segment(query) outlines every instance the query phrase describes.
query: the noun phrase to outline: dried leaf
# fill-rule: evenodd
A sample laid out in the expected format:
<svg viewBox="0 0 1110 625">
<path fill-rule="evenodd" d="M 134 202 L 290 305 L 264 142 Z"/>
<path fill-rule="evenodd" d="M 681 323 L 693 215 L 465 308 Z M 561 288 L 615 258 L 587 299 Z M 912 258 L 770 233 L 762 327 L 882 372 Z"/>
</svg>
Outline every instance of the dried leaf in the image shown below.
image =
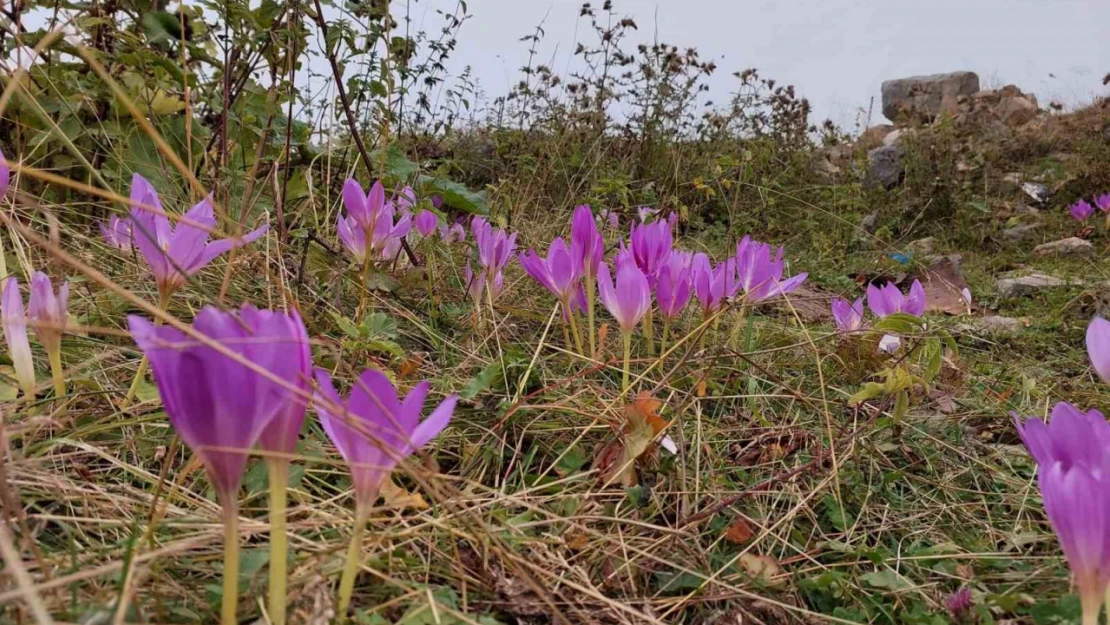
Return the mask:
<svg viewBox="0 0 1110 625">
<path fill-rule="evenodd" d="M 590 544 L 589 536 L 585 532 L 576 530 L 571 530 L 564 535 L 564 540 L 568 548 L 578 552 L 586 550 Z"/>
<path fill-rule="evenodd" d="M 408 509 L 420 510 L 429 508 L 429 506 L 420 493 L 412 493 L 399 486 L 394 483 L 392 475 L 388 479 L 384 480 L 380 489 L 380 494 L 384 501 L 386 507 L 397 509 Z"/>
<path fill-rule="evenodd" d="M 750 525 L 742 516 L 732 523 L 727 529 L 724 536 L 726 540 L 735 544 L 742 545 L 748 542 L 752 537 L 754 533 Z"/>
<path fill-rule="evenodd" d="M 599 453 L 592 467 L 598 470 L 603 484 L 616 483 L 626 487 L 634 486 L 637 482 L 635 461 L 652 448 L 655 437 L 670 424 L 656 413 L 662 404 L 645 391 L 625 407 L 625 422 L 621 429 L 621 437 L 607 444 Z"/>
<path fill-rule="evenodd" d="M 783 577 L 781 568 L 775 559 L 769 556 L 763 555 L 757 555 L 750 553 L 745 553 L 739 559 L 739 563 L 748 574 L 754 579 L 768 586 L 781 586 L 785 581 Z"/>
<path fill-rule="evenodd" d="M 930 396 L 939 412 L 943 414 L 952 414 L 956 409 L 956 404 L 952 394 L 944 391 L 935 390 L 930 392 Z"/>
<path fill-rule="evenodd" d="M 596 354 L 594 355 L 596 360 L 603 360 L 602 355 L 604 352 L 604 347 L 609 331 L 609 325 L 606 323 L 602 323 L 598 329 L 597 348 Z"/>
<path fill-rule="evenodd" d="M 404 360 L 400 365 L 397 379 L 402 380 L 407 378 L 419 370 L 423 363 L 423 357 L 419 354 L 415 354 Z"/>
<path fill-rule="evenodd" d="M 698 381 L 695 391 L 696 396 L 700 398 L 706 396 L 707 390 L 707 385 L 706 380 L 703 378 Z"/>
</svg>

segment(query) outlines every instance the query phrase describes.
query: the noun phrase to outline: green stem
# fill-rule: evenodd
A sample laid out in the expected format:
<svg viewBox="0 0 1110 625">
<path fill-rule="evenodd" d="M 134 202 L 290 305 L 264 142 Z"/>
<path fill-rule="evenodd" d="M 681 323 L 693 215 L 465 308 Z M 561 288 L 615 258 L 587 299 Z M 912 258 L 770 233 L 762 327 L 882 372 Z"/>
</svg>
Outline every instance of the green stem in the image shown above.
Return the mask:
<svg viewBox="0 0 1110 625">
<path fill-rule="evenodd" d="M 666 351 L 669 335 L 670 319 L 665 315 L 662 322 L 662 332 L 660 346 L 660 353 L 661 357 Z"/>
<path fill-rule="evenodd" d="M 584 354 L 581 334 L 577 325 L 576 319 L 577 315 L 569 306 L 563 305 L 568 314 L 567 316 L 576 347 L 577 353 Z"/>
<path fill-rule="evenodd" d="M 647 351 L 648 355 L 654 355 L 653 326 L 652 306 L 649 306 L 644 318 L 644 330 L 643 332 L 644 338 L 647 344 Z"/>
<path fill-rule="evenodd" d="M 50 350 L 48 355 L 52 373 L 53 385 L 54 386 L 55 398 L 62 398 L 65 394 L 65 388 L 64 373 L 60 347 Z"/>
<path fill-rule="evenodd" d="M 140 362 L 134 378 L 124 399 L 124 404 L 128 404 L 135 396 L 138 390 L 140 384 L 144 378 L 149 364 L 149 361 L 145 353 Z M 165 311 L 168 306 L 169 300 L 172 295 L 172 291 L 160 289 L 159 296 L 158 307 L 160 311 Z M 161 326 L 163 321 L 159 315 L 154 321 L 156 327 Z"/>
<path fill-rule="evenodd" d="M 269 608 L 269 620 L 274 625 L 286 625 L 287 547 L 286 511 L 288 474 L 289 463 L 286 459 L 271 458 L 266 460 L 269 478 L 270 532 Z"/>
<path fill-rule="evenodd" d="M 588 341 L 590 352 L 589 357 L 592 358 L 597 354 L 595 339 L 595 302 L 596 276 L 588 273 L 586 277 L 588 328 Z"/>
<path fill-rule="evenodd" d="M 425 243 L 427 248 L 426 257 L 426 270 L 429 305 L 429 313 L 431 317 L 435 318 L 437 314 L 437 309 L 434 285 L 434 278 L 435 256 L 430 239 L 427 239 Z"/>
<path fill-rule="evenodd" d="M 362 506 L 356 506 L 355 523 L 348 548 L 339 588 L 337 618 L 339 623 L 345 622 L 353 591 L 355 579 L 358 571 L 362 553 L 362 539 L 368 518 L 368 511 Z"/>
<path fill-rule="evenodd" d="M 631 340 L 631 333 L 629 332 L 622 333 L 623 343 L 623 370 L 622 393 L 622 397 L 628 392 L 630 384 L 629 374 L 630 366 Z"/>
<path fill-rule="evenodd" d="M 368 247 L 360 274 L 360 278 L 359 291 L 360 295 L 358 308 L 356 312 L 356 316 L 360 321 L 364 313 L 367 302 L 367 298 L 368 290 L 367 283 L 372 262 L 373 251 L 372 247 Z"/>
<path fill-rule="evenodd" d="M 237 625 L 237 606 L 240 562 L 239 555 L 238 522 L 238 506 L 233 495 L 223 502 L 224 522 L 224 555 L 223 588 L 221 611 L 221 625 Z"/>
</svg>

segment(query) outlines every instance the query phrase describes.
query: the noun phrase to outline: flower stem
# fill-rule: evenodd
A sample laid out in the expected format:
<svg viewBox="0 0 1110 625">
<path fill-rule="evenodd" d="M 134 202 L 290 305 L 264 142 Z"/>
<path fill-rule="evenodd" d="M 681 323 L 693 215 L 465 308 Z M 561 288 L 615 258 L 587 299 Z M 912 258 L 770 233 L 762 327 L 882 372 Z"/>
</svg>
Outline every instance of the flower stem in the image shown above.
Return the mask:
<svg viewBox="0 0 1110 625">
<path fill-rule="evenodd" d="M 59 348 L 50 350 L 48 355 L 51 368 L 54 390 L 55 394 L 55 398 L 62 398 L 65 394 L 65 388 L 64 373 L 60 347 Z"/>
<path fill-rule="evenodd" d="M 337 618 L 339 623 L 345 622 L 362 553 L 362 538 L 368 518 L 368 512 L 362 505 L 356 506 L 355 525 L 353 529 L 340 582 L 337 611 Z"/>
<path fill-rule="evenodd" d="M 287 551 L 286 508 L 288 473 L 289 464 L 286 460 L 279 458 L 271 458 L 266 460 L 269 478 L 270 534 L 269 607 L 269 620 L 274 625 L 285 625 L 286 618 Z"/>
<path fill-rule="evenodd" d="M 653 326 L 652 306 L 648 306 L 644 319 L 644 330 L 643 332 L 644 338 L 647 344 L 647 351 L 648 355 L 654 355 Z"/>
<path fill-rule="evenodd" d="M 574 340 L 577 352 L 584 355 L 583 345 L 580 331 L 579 330 L 576 319 L 577 315 L 569 306 L 564 306 L 568 314 L 568 320 Z"/>
<path fill-rule="evenodd" d="M 223 588 L 221 611 L 221 625 L 237 625 L 237 606 L 240 562 L 239 555 L 238 522 L 238 507 L 233 495 L 223 502 L 224 522 L 224 555 Z"/>
<path fill-rule="evenodd" d="M 630 384 L 629 376 L 630 364 L 631 342 L 631 333 L 629 332 L 622 333 L 623 343 L 623 371 L 622 392 L 622 396 L 628 392 Z"/>
<path fill-rule="evenodd" d="M 666 349 L 669 336 L 670 319 L 664 315 L 662 323 L 662 330 L 660 346 L 660 354 L 661 356 L 666 353 Z"/>
<path fill-rule="evenodd" d="M 149 364 L 149 361 L 145 353 L 140 362 L 134 378 L 124 399 L 124 405 L 129 404 L 136 394 L 139 386 L 144 378 Z M 160 311 L 165 311 L 168 306 L 169 300 L 172 295 L 172 291 L 168 289 L 159 289 L 159 296 L 158 307 Z M 163 321 L 160 316 L 155 318 L 154 323 L 156 327 L 162 326 Z"/>
<path fill-rule="evenodd" d="M 360 293 L 359 304 L 356 313 L 356 317 L 361 320 L 367 304 L 367 298 L 368 290 L 367 281 L 369 276 L 369 272 L 372 264 L 372 248 L 368 248 L 366 254 L 360 274 L 359 295 Z M 368 238 L 371 235 L 367 234 Z"/>
<path fill-rule="evenodd" d="M 586 278 L 587 311 L 588 319 L 588 341 L 590 352 L 589 357 L 593 358 L 596 354 L 595 331 L 595 291 L 596 277 L 588 272 Z"/>
</svg>

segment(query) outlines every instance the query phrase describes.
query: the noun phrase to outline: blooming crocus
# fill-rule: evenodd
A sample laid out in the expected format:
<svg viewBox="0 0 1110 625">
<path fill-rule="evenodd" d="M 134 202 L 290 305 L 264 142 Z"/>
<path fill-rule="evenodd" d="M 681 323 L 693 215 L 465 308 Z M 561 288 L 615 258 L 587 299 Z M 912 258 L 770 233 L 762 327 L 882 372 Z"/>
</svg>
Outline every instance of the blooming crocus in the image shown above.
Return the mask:
<svg viewBox="0 0 1110 625">
<path fill-rule="evenodd" d="M 395 192 L 390 201 L 398 208 L 404 210 L 410 210 L 416 205 L 417 201 L 416 195 L 413 189 L 409 186 L 405 186 Z"/>
<path fill-rule="evenodd" d="M 438 216 L 433 212 L 428 210 L 424 210 L 417 215 L 414 221 L 415 227 L 420 236 L 426 238 L 436 231 L 438 223 Z"/>
<path fill-rule="evenodd" d="M 441 210 L 443 206 L 444 202 L 443 198 L 440 194 L 432 195 L 430 200 L 433 207 L 437 209 L 437 210 Z"/>
<path fill-rule="evenodd" d="M 781 246 L 772 257 L 771 245 L 755 241 L 746 235 L 737 246 L 736 264 L 738 287 L 743 290 L 745 301 L 756 302 L 790 293 L 801 285 L 808 276 L 805 272 L 786 279 L 781 279 L 784 269 L 783 254 L 784 250 Z"/>
<path fill-rule="evenodd" d="M 571 233 L 571 255 L 585 281 L 588 342 L 591 355 L 596 352 L 595 333 L 595 290 L 598 267 L 603 260 L 604 250 L 604 240 L 598 231 L 596 222 L 588 205 L 579 205 L 572 214 Z"/>
<path fill-rule="evenodd" d="M 1096 208 L 1083 199 L 1081 199 L 1069 206 L 1069 214 L 1075 219 L 1079 221 L 1085 221 L 1092 216 Z"/>
<path fill-rule="evenodd" d="M 647 206 L 642 206 L 637 208 L 637 214 L 639 219 L 641 223 L 646 223 L 648 219 L 654 216 L 659 212 L 658 209 Z"/>
<path fill-rule="evenodd" d="M 198 312 L 189 335 L 174 327 L 158 326 L 138 316 L 129 316 L 130 334 L 150 361 L 165 412 L 175 431 L 201 461 L 224 509 L 225 555 L 222 620 L 225 625 L 235 624 L 239 576 L 237 495 L 250 450 L 273 419 L 291 402 L 291 389 L 303 388 L 303 357 L 290 357 L 291 346 L 302 344 L 306 333 L 297 316 L 261 313 L 246 305 L 238 315 L 209 306 Z"/>
<path fill-rule="evenodd" d="M 360 264 L 365 264 L 369 250 L 367 245 L 368 239 L 365 232 L 353 216 L 338 215 L 336 229 L 339 240 L 355 261 Z"/>
<path fill-rule="evenodd" d="M 466 236 L 465 230 L 461 224 L 457 223 L 450 226 L 441 223 L 438 227 L 440 237 L 444 244 L 449 244 L 464 241 Z"/>
<path fill-rule="evenodd" d="M 134 240 L 133 236 L 132 225 L 130 218 L 122 218 L 112 214 L 107 224 L 103 223 L 99 224 L 102 236 L 108 244 L 124 252 L 130 252 L 133 248 L 133 244 Z"/>
<path fill-rule="evenodd" d="M 342 194 L 343 203 L 348 215 L 364 232 L 369 233 L 374 232 L 376 219 L 386 204 L 385 191 L 380 180 L 375 182 L 371 187 L 368 193 L 364 191 L 357 181 L 353 179 L 347 179 L 344 183 Z"/>
<path fill-rule="evenodd" d="M 635 264 L 626 263 L 618 267 L 615 284 L 611 277 L 608 265 L 604 263 L 599 267 L 599 277 L 598 282 L 600 299 L 618 323 L 624 340 L 623 392 L 627 392 L 629 385 L 629 367 L 631 347 L 631 337 L 636 325 L 647 313 L 651 306 L 651 292 L 646 278 Z"/>
<path fill-rule="evenodd" d="M 26 398 L 31 399 L 35 397 L 35 373 L 31 350 L 27 333 L 27 318 L 25 312 L 23 299 L 20 293 L 18 279 L 13 276 L 5 280 L 0 311 L 0 317 L 4 335 L 15 371 L 17 380 Z"/>
<path fill-rule="evenodd" d="M 854 302 L 850 303 L 846 300 L 841 298 L 833 298 L 831 305 L 832 313 L 838 332 L 852 332 L 860 330 L 864 327 L 864 307 L 862 298 L 857 298 Z"/>
<path fill-rule="evenodd" d="M 1089 357 L 1096 372 L 1103 382 L 1110 384 L 1110 322 L 1100 317 L 1095 317 L 1088 326 L 1086 334 L 1086 345 Z"/>
<path fill-rule="evenodd" d="M 50 278 L 42 272 L 35 272 L 32 277 L 31 292 L 29 302 L 29 317 L 33 323 L 33 329 L 48 354 L 52 371 L 55 393 L 58 398 L 64 395 L 64 380 L 61 356 L 61 341 L 67 320 L 69 287 L 68 282 L 63 283 L 55 294 Z"/>
<path fill-rule="evenodd" d="M 1099 466 L 1104 457 L 1110 457 L 1110 425 L 1099 410 L 1092 409 L 1084 412 L 1068 402 L 1059 402 L 1052 409 L 1048 424 L 1038 418 L 1029 418 L 1023 422 L 1017 414 L 1012 415 L 1020 437 L 1039 467 L 1047 467 L 1057 463 L 1063 464 L 1065 469 L 1078 465 L 1090 468 Z"/>
<path fill-rule="evenodd" d="M 406 236 L 412 227 L 412 213 L 406 209 L 402 209 L 395 223 L 394 218 L 398 214 L 393 203 L 387 203 L 380 212 L 376 219 L 372 239 L 372 248 L 380 251 L 393 241 L 396 241 L 396 246 L 400 247 L 400 240 Z"/>
<path fill-rule="evenodd" d="M 646 224 L 634 224 L 631 231 L 630 240 L 630 247 L 636 263 L 651 285 L 653 285 L 658 271 L 671 252 L 672 246 L 672 240 L 671 229 L 665 221 L 659 221 Z"/>
<path fill-rule="evenodd" d="M 692 259 L 690 268 L 693 291 L 697 298 L 705 318 L 720 309 L 725 299 L 736 294 L 738 287 L 735 276 L 735 262 L 723 261 L 714 267 L 708 256 L 703 253 L 696 253 Z"/>
<path fill-rule="evenodd" d="M 316 409 L 325 432 L 349 465 L 356 503 L 355 526 L 340 584 L 338 610 L 341 621 L 347 612 L 361 551 L 361 538 L 370 509 L 377 497 L 382 483 L 398 465 L 414 451 L 428 443 L 446 427 L 453 413 L 457 400 L 455 395 L 448 396 L 421 422 L 421 417 L 430 385 L 427 381 L 419 382 L 402 401 L 391 382 L 382 372 L 366 370 L 353 387 L 346 402 L 337 392 L 327 371 L 317 369 Z"/>
<path fill-rule="evenodd" d="M 471 298 L 476 312 L 480 311 L 482 299 L 485 294 L 485 290 L 487 286 L 486 271 L 482 270 L 475 274 L 472 270 L 469 262 L 466 263 L 464 274 L 465 285 L 468 294 Z M 503 272 L 498 272 L 492 281 L 488 283 L 491 292 L 491 296 L 494 300 L 499 296 L 503 288 Z"/>
<path fill-rule="evenodd" d="M 1110 193 L 1104 193 L 1094 197 L 1093 202 L 1096 208 L 1103 212 L 1107 212 L 1110 213 Z"/>
<path fill-rule="evenodd" d="M 494 282 L 503 279 L 502 270 L 513 254 L 517 233 L 510 235 L 500 228 L 495 228 L 485 220 L 480 217 L 475 217 L 472 222 L 472 230 L 479 253 L 479 261 L 482 266 L 491 305 L 500 289 L 495 287 Z"/>
<path fill-rule="evenodd" d="M 189 278 L 220 255 L 236 247 L 248 244 L 262 236 L 270 228 L 267 224 L 248 234 L 236 239 L 225 239 L 209 242 L 209 234 L 216 224 L 211 196 L 206 197 L 184 214 L 182 219 L 175 228 L 168 218 L 152 185 L 136 172 L 133 176 L 130 196 L 134 243 L 151 269 L 163 302 Z"/>
<path fill-rule="evenodd" d="M 882 287 L 878 287 L 872 284 L 867 288 L 867 300 L 868 306 L 875 315 L 881 318 L 896 313 L 904 313 L 919 317 L 924 313 L 926 301 L 925 291 L 919 281 L 915 280 L 911 286 L 908 296 L 904 296 L 895 284 L 888 283 Z"/>
<path fill-rule="evenodd" d="M 691 271 L 687 257 L 681 254 L 672 252 L 659 270 L 655 286 L 656 299 L 658 303 L 663 320 L 663 330 L 661 340 L 661 351 L 665 350 L 671 322 L 679 316 L 686 307 L 692 296 Z"/>
<path fill-rule="evenodd" d="M 556 237 L 549 245 L 547 259 L 540 257 L 531 249 L 520 254 L 519 259 L 522 267 L 528 275 L 541 284 L 557 298 L 564 310 L 576 342 L 578 353 L 583 353 L 581 338 L 575 319 L 575 315 L 571 314 L 572 299 L 577 295 L 580 282 L 580 267 L 574 260 L 562 237 Z"/>
</svg>

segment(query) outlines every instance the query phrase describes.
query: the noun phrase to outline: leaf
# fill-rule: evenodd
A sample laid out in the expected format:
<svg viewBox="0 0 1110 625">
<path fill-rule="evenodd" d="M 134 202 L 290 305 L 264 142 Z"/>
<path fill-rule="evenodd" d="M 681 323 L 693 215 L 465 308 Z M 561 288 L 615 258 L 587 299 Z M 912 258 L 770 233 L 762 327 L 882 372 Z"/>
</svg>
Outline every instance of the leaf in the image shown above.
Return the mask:
<svg viewBox="0 0 1110 625">
<path fill-rule="evenodd" d="M 785 581 L 782 576 L 782 571 L 777 561 L 770 556 L 745 553 L 740 556 L 738 563 L 751 578 L 768 586 L 781 586 Z"/>
<path fill-rule="evenodd" d="M 603 484 L 617 483 L 627 487 L 635 485 L 637 481 L 635 464 L 637 460 L 651 448 L 657 435 L 670 424 L 656 413 L 662 404 L 645 391 L 625 407 L 625 422 L 622 428 L 620 437 L 606 445 L 595 461 L 594 468 L 599 470 L 599 477 Z"/>
<path fill-rule="evenodd" d="M 368 274 L 366 281 L 366 288 L 370 290 L 378 290 L 388 292 L 392 292 L 396 290 L 400 287 L 399 281 L 391 275 L 387 273 L 375 273 Z"/>
<path fill-rule="evenodd" d="M 398 379 L 403 380 L 413 374 L 418 372 L 423 363 L 423 359 L 418 353 L 405 359 L 399 366 Z"/>
<path fill-rule="evenodd" d="M 905 313 L 895 313 L 880 319 L 873 324 L 874 329 L 885 333 L 916 334 L 921 332 L 924 324 L 923 320 L 918 317 Z"/>
<path fill-rule="evenodd" d="M 150 102 L 149 109 L 155 116 L 162 116 L 171 115 L 180 112 L 186 108 L 185 102 L 179 97 L 168 94 L 165 90 L 157 90 Z"/>
<path fill-rule="evenodd" d="M 856 406 L 863 402 L 880 397 L 884 394 L 884 385 L 876 382 L 865 382 L 859 391 L 858 391 L 849 398 L 849 405 Z"/>
<path fill-rule="evenodd" d="M 883 569 L 865 574 L 860 578 L 865 582 L 872 587 L 890 590 L 896 590 L 907 586 L 900 576 L 892 570 L 888 569 Z"/>
<path fill-rule="evenodd" d="M 381 312 L 376 312 L 366 316 L 361 325 L 367 336 L 379 338 L 395 339 L 399 336 L 396 322 L 393 318 L 386 314 Z"/>
<path fill-rule="evenodd" d="M 444 178 L 429 176 L 421 176 L 417 181 L 423 195 L 439 194 L 447 206 L 470 213 L 484 215 L 488 214 L 488 204 L 485 190 L 477 193 L 472 192 L 464 185 Z"/>
<path fill-rule="evenodd" d="M 501 370 L 500 363 L 494 362 L 483 369 L 460 393 L 460 397 L 466 400 L 471 400 L 481 392 L 487 389 L 497 377 Z"/>
<path fill-rule="evenodd" d="M 730 542 L 740 545 L 746 544 L 753 536 L 754 532 L 749 523 L 742 517 L 736 519 L 727 529 L 725 533 L 724 538 Z"/>
<path fill-rule="evenodd" d="M 405 509 L 422 510 L 430 507 L 420 493 L 412 493 L 397 485 L 394 481 L 392 475 L 389 478 L 383 481 L 380 490 L 380 494 L 386 507 L 401 510 Z"/>
<path fill-rule="evenodd" d="M 348 319 L 332 311 L 332 317 L 341 330 L 351 338 L 361 338 L 361 332 L 358 326 Z"/>
</svg>

